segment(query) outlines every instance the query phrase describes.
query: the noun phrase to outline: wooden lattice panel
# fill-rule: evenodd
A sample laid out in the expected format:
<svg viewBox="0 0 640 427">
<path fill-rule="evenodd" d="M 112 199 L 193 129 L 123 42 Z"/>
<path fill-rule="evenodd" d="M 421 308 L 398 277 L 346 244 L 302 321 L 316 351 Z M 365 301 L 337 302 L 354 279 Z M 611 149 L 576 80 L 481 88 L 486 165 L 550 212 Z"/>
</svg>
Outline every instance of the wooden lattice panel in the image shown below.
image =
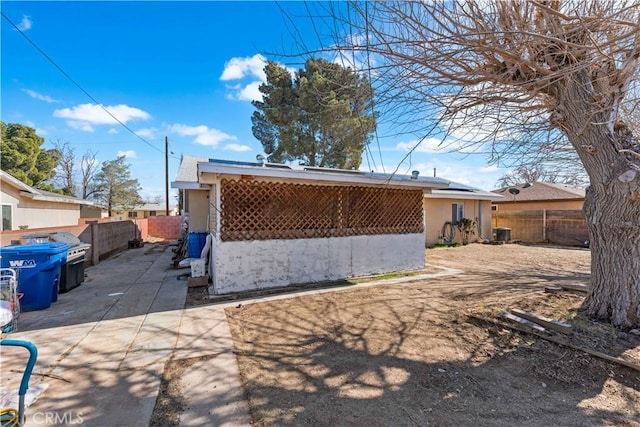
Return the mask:
<svg viewBox="0 0 640 427">
<path fill-rule="evenodd" d="M 221 190 L 221 239 L 227 241 L 279 239 L 312 238 L 375 234 L 393 234 L 418 233 L 423 231 L 422 212 L 422 191 L 386 188 L 328 186 L 282 183 L 264 182 L 252 180 L 223 180 Z"/>
</svg>

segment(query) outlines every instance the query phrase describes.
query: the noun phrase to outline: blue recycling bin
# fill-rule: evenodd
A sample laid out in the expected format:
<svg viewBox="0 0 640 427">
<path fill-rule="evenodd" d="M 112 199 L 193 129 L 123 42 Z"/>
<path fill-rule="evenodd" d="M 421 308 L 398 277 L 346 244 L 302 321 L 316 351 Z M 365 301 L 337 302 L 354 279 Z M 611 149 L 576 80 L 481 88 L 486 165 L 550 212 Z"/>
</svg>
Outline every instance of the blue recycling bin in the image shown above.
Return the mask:
<svg viewBox="0 0 640 427">
<path fill-rule="evenodd" d="M 61 266 L 66 263 L 67 254 L 70 247 L 67 243 L 59 242 L 50 242 L 46 243 L 7 246 L 0 248 L 0 263 L 2 268 L 12 268 L 17 272 L 18 292 L 22 294 L 20 302 L 21 311 L 33 311 L 46 309 L 50 307 L 51 303 L 57 301 L 59 283 L 61 275 Z"/>
<path fill-rule="evenodd" d="M 206 240 L 208 233 L 204 232 L 193 232 L 189 234 L 187 240 L 187 258 L 200 258 L 201 253 L 206 244 Z"/>
</svg>

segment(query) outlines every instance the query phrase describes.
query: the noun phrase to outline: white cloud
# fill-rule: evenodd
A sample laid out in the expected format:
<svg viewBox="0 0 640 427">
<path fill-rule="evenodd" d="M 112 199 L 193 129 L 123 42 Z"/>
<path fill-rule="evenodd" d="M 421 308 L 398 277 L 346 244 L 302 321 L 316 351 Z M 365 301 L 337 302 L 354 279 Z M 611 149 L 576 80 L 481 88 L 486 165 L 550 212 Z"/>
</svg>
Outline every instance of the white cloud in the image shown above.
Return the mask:
<svg viewBox="0 0 640 427">
<path fill-rule="evenodd" d="M 150 118 L 150 114 L 140 109 L 122 104 L 119 105 L 102 107 L 96 104 L 81 104 L 70 108 L 58 109 L 54 110 L 53 116 L 59 118 L 67 119 L 68 125 L 75 129 L 83 130 L 89 132 L 95 131 L 94 125 L 109 125 L 118 124 L 118 121 L 113 118 L 115 117 L 121 122 L 125 124 L 130 121 L 139 119 L 146 120 Z"/>
<path fill-rule="evenodd" d="M 235 57 L 226 62 L 220 80 L 228 82 L 240 80 L 244 80 L 245 82 L 233 84 L 227 84 L 226 88 L 229 92 L 226 97 L 230 100 L 251 101 L 261 101 L 263 97 L 259 90 L 259 86 L 266 81 L 266 75 L 264 71 L 267 61 L 265 57 L 260 54 L 257 54 L 251 57 Z M 293 77 L 296 71 L 292 68 L 286 67 Z M 250 77 L 251 82 L 245 83 Z"/>
<path fill-rule="evenodd" d="M 128 150 L 126 151 L 118 151 L 117 154 L 118 157 L 124 156 L 128 158 L 136 158 L 136 152 L 133 150 Z"/>
<path fill-rule="evenodd" d="M 108 134 L 117 134 L 118 132 L 118 130 L 114 128 L 112 128 L 108 130 Z"/>
<path fill-rule="evenodd" d="M 140 136 L 144 138 L 154 138 L 157 133 L 158 129 L 156 128 L 144 128 L 136 131 L 134 132 L 139 136 Z"/>
<path fill-rule="evenodd" d="M 67 120 L 67 125 L 74 129 L 92 133 L 95 132 L 95 128 L 88 123 L 86 122 L 77 121 L 73 120 Z"/>
<path fill-rule="evenodd" d="M 224 146 L 223 149 L 231 151 L 240 152 L 245 152 L 250 151 L 253 149 L 247 145 L 243 145 L 232 143 Z"/>
<path fill-rule="evenodd" d="M 221 141 L 235 141 L 238 139 L 234 136 L 226 133 L 214 128 L 210 128 L 204 125 L 194 126 L 190 126 L 182 124 L 176 124 L 168 126 L 169 131 L 184 136 L 195 136 L 194 142 L 198 144 L 215 148 Z"/>
<path fill-rule="evenodd" d="M 44 95 L 37 92 L 33 90 L 27 89 L 21 89 L 31 97 L 48 103 L 58 103 L 62 101 L 53 98 L 47 95 Z"/>
<path fill-rule="evenodd" d="M 255 101 L 253 100 L 262 101 L 263 99 L 263 94 L 259 91 L 259 87 L 263 82 L 257 81 L 249 84 L 243 88 L 237 91 L 237 99 L 247 101 Z"/>
<path fill-rule="evenodd" d="M 415 140 L 406 142 L 400 142 L 396 145 L 396 149 L 404 151 L 408 151 L 414 148 L 413 152 L 430 153 L 443 152 L 443 147 L 442 140 L 434 138 L 426 138 L 418 144 L 419 140 Z"/>
<path fill-rule="evenodd" d="M 18 30 L 22 31 L 26 31 L 30 29 L 32 26 L 32 21 L 31 21 L 29 16 L 25 15 L 24 14 L 21 21 L 17 26 Z"/>
<path fill-rule="evenodd" d="M 409 151 L 415 147 L 417 147 L 412 151 L 415 153 L 449 153 L 453 152 L 468 153 L 472 153 L 480 151 L 483 147 L 482 144 L 476 143 L 471 140 L 462 140 L 454 138 L 442 140 L 435 138 L 426 138 L 418 144 L 419 140 L 414 140 L 406 142 L 401 142 L 396 145 L 396 149 L 402 151 Z"/>
<path fill-rule="evenodd" d="M 265 57 L 260 54 L 257 54 L 251 57 L 235 57 L 226 62 L 223 72 L 220 78 L 221 81 L 237 80 L 242 79 L 247 76 L 251 76 L 256 77 L 262 81 L 267 80 L 264 72 L 264 68 L 267 62 Z"/>
<path fill-rule="evenodd" d="M 34 122 L 27 120 L 23 122 L 24 125 L 32 128 L 35 129 L 36 134 L 40 136 L 44 136 L 48 135 L 48 132 L 45 130 L 36 126 Z"/>
<path fill-rule="evenodd" d="M 490 190 L 496 188 L 496 181 L 504 174 L 505 170 L 492 166 L 478 166 L 466 165 L 461 162 L 445 162 L 438 161 L 416 164 L 412 168 L 412 170 L 419 170 L 421 176 L 433 176 L 435 167 L 437 176 L 446 179 L 467 185 L 484 190 Z"/>
</svg>

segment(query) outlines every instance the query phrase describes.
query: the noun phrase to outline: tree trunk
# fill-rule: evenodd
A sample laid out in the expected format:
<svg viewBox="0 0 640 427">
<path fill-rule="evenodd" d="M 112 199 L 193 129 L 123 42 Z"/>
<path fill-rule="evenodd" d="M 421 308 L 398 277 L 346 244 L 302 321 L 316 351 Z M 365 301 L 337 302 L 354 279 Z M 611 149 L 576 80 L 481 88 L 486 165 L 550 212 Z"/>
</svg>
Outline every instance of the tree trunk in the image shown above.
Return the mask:
<svg viewBox="0 0 640 427">
<path fill-rule="evenodd" d="M 577 152 L 590 178 L 590 185 L 587 190 L 584 211 L 590 233 L 591 263 L 591 280 L 590 291 L 582 307 L 587 316 L 610 322 L 620 328 L 640 328 L 640 164 L 637 157 L 620 150 L 635 146 L 636 141 L 623 123 L 616 123 L 614 95 L 593 93 L 590 74 L 583 70 L 572 75 L 557 92 L 559 104 L 558 111 L 565 117 L 563 129 Z"/>
<path fill-rule="evenodd" d="M 582 307 L 586 314 L 591 317 L 611 322 L 613 325 L 624 328 L 640 328 L 640 208 L 640 201 L 630 200 L 621 183 L 611 183 L 607 185 L 593 183 L 587 192 L 584 210 L 590 232 L 591 244 L 591 281 L 590 292 Z"/>
</svg>

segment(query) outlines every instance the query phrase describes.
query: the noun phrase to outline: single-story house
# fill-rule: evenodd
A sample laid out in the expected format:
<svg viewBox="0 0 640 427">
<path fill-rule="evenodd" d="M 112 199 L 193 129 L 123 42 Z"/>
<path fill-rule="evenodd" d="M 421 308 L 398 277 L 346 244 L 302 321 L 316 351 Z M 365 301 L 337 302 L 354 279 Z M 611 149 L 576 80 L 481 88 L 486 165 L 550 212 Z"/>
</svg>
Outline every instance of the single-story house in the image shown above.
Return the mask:
<svg viewBox="0 0 640 427">
<path fill-rule="evenodd" d="M 497 228 L 510 228 L 510 239 L 528 242 L 549 242 L 558 244 L 583 246 L 587 245 L 590 238 L 586 221 L 582 210 L 585 198 L 585 189 L 572 187 L 560 184 L 555 184 L 540 182 L 531 182 L 494 190 L 494 193 L 504 195 L 504 200 L 492 202 L 492 227 Z"/>
<path fill-rule="evenodd" d="M 108 208 L 102 206 L 96 205 L 82 205 L 80 211 L 81 218 L 90 219 L 97 219 L 108 218 Z"/>
<path fill-rule="evenodd" d="M 462 243 L 462 238 L 455 226 L 464 218 L 475 221 L 476 225 L 473 235 L 476 239 L 492 239 L 491 218 L 491 203 L 501 201 L 503 196 L 454 182 L 449 182 L 449 187 L 445 189 L 435 189 L 424 195 L 425 227 L 425 243 L 428 248 L 437 244 L 448 243 Z"/>
<path fill-rule="evenodd" d="M 126 218 L 146 218 L 156 216 L 166 216 L 166 204 L 162 203 L 147 203 L 136 207 L 128 211 L 114 211 L 112 216 L 120 216 Z M 169 205 L 169 216 L 178 216 L 178 209 L 177 205 Z"/>
<path fill-rule="evenodd" d="M 222 294 L 265 288 L 324 281 L 396 271 L 424 269 L 425 225 L 425 195 L 450 187 L 450 181 L 441 178 L 413 176 L 396 176 L 358 171 L 277 164 L 228 161 L 184 156 L 175 181 L 170 185 L 181 190 L 190 233 L 208 232 L 212 235 L 211 257 L 209 264 L 213 293 Z M 458 193 L 470 193 L 464 189 L 457 189 Z"/>
<path fill-rule="evenodd" d="M 84 205 L 94 205 L 92 201 L 85 200 L 33 188 L 4 171 L 0 170 L 1 196 L 0 201 L 2 212 L 2 221 L 1 230 L 14 230 L 61 226 L 77 225 L 80 217 L 80 207 Z"/>
<path fill-rule="evenodd" d="M 525 210 L 581 210 L 583 206 L 585 198 L 585 189 L 572 187 L 566 185 L 541 182 L 530 182 L 493 190 L 492 192 L 503 196 L 503 199 L 493 201 L 493 205 L 492 210 L 504 211 Z"/>
</svg>

